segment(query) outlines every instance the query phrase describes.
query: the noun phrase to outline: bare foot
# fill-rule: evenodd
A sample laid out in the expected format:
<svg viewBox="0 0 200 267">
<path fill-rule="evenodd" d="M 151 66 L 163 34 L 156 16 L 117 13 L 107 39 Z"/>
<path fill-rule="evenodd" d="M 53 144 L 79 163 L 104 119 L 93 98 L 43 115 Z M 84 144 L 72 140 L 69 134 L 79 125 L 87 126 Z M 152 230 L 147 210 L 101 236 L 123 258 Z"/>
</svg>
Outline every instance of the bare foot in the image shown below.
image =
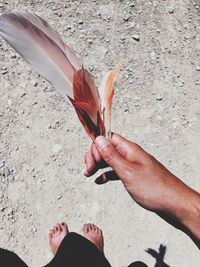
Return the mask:
<svg viewBox="0 0 200 267">
<path fill-rule="evenodd" d="M 64 223 L 58 224 L 60 223 L 56 224 L 50 232 L 49 235 L 49 242 L 51 250 L 54 255 L 56 254 L 59 247 L 61 243 L 65 236 L 69 233 L 67 225 Z"/>
<path fill-rule="evenodd" d="M 96 226 L 97 225 L 91 224 L 84 224 L 83 229 L 84 237 L 90 241 L 102 252 L 103 252 L 104 241 L 103 240 L 103 235 L 101 229 Z"/>
</svg>

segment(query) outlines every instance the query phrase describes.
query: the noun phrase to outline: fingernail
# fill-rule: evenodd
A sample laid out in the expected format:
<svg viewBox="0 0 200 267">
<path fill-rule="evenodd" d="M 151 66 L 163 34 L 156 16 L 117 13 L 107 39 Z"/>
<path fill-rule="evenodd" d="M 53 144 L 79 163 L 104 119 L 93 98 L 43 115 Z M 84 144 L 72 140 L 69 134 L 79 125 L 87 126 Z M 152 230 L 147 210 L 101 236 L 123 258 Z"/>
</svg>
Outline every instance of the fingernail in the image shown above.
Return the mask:
<svg viewBox="0 0 200 267">
<path fill-rule="evenodd" d="M 109 143 L 109 141 L 103 136 L 99 136 L 95 139 L 95 143 L 100 149 L 104 149 Z"/>
</svg>

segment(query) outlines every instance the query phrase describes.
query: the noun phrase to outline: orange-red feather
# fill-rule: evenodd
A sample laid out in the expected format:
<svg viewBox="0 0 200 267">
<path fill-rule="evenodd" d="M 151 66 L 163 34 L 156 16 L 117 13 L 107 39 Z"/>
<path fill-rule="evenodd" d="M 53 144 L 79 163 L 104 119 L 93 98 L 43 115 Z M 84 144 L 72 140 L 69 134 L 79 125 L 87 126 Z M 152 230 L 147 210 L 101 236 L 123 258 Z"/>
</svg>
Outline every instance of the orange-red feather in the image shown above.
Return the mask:
<svg viewBox="0 0 200 267">
<path fill-rule="evenodd" d="M 82 68 L 74 73 L 73 82 L 73 88 L 74 100 L 70 99 L 75 109 L 79 119 L 84 127 L 89 136 L 94 140 L 98 135 L 104 135 L 105 129 L 103 121 L 101 117 L 101 113 L 100 100 L 99 95 L 94 83 L 93 76 L 86 70 Z"/>
</svg>

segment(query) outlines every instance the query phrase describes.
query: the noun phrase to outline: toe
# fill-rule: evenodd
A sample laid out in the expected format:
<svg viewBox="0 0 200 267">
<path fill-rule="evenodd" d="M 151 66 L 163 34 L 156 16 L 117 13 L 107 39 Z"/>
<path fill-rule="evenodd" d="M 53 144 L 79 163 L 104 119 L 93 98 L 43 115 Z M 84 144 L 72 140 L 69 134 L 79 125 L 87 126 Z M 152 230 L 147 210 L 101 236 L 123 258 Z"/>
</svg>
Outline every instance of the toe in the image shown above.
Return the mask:
<svg viewBox="0 0 200 267">
<path fill-rule="evenodd" d="M 98 228 L 95 224 L 92 224 L 94 232 L 95 231 L 97 231 L 97 227 Z"/>
<path fill-rule="evenodd" d="M 51 231 L 48 236 L 50 240 L 51 238 L 52 240 L 52 236 Z"/>
<path fill-rule="evenodd" d="M 86 232 L 88 233 L 90 230 L 90 224 L 86 224 Z"/>
<path fill-rule="evenodd" d="M 61 225 L 61 230 L 65 232 L 66 233 L 68 233 L 68 227 L 66 223 L 62 222 Z"/>
<path fill-rule="evenodd" d="M 57 223 L 59 224 L 56 225 L 57 231 L 61 232 L 62 231 L 61 224 Z"/>
<path fill-rule="evenodd" d="M 82 230 L 84 234 L 87 234 L 87 224 L 84 224 Z"/>
</svg>

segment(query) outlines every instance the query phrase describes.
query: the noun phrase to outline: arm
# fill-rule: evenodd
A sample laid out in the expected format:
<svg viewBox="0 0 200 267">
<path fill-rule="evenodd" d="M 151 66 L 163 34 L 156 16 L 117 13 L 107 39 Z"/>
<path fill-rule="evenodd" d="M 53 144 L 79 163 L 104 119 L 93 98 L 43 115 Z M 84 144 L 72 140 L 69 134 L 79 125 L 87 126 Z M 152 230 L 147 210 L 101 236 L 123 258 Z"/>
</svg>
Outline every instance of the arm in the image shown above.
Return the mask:
<svg viewBox="0 0 200 267">
<path fill-rule="evenodd" d="M 153 157 L 146 152 L 139 146 L 129 141 L 118 135 L 113 134 L 111 142 L 101 136 L 96 139 L 90 150 L 86 155 L 85 159 L 86 165 L 86 170 L 85 175 L 90 176 L 100 168 L 111 166 L 113 170 L 104 174 L 97 178 L 96 182 L 100 184 L 104 183 L 110 180 L 119 179 L 121 180 L 131 197 L 141 206 L 146 209 L 156 213 L 170 224 L 183 231 L 189 236 L 190 236 L 200 249 L 200 194 L 190 188 L 170 172 L 159 162 Z"/>
</svg>

